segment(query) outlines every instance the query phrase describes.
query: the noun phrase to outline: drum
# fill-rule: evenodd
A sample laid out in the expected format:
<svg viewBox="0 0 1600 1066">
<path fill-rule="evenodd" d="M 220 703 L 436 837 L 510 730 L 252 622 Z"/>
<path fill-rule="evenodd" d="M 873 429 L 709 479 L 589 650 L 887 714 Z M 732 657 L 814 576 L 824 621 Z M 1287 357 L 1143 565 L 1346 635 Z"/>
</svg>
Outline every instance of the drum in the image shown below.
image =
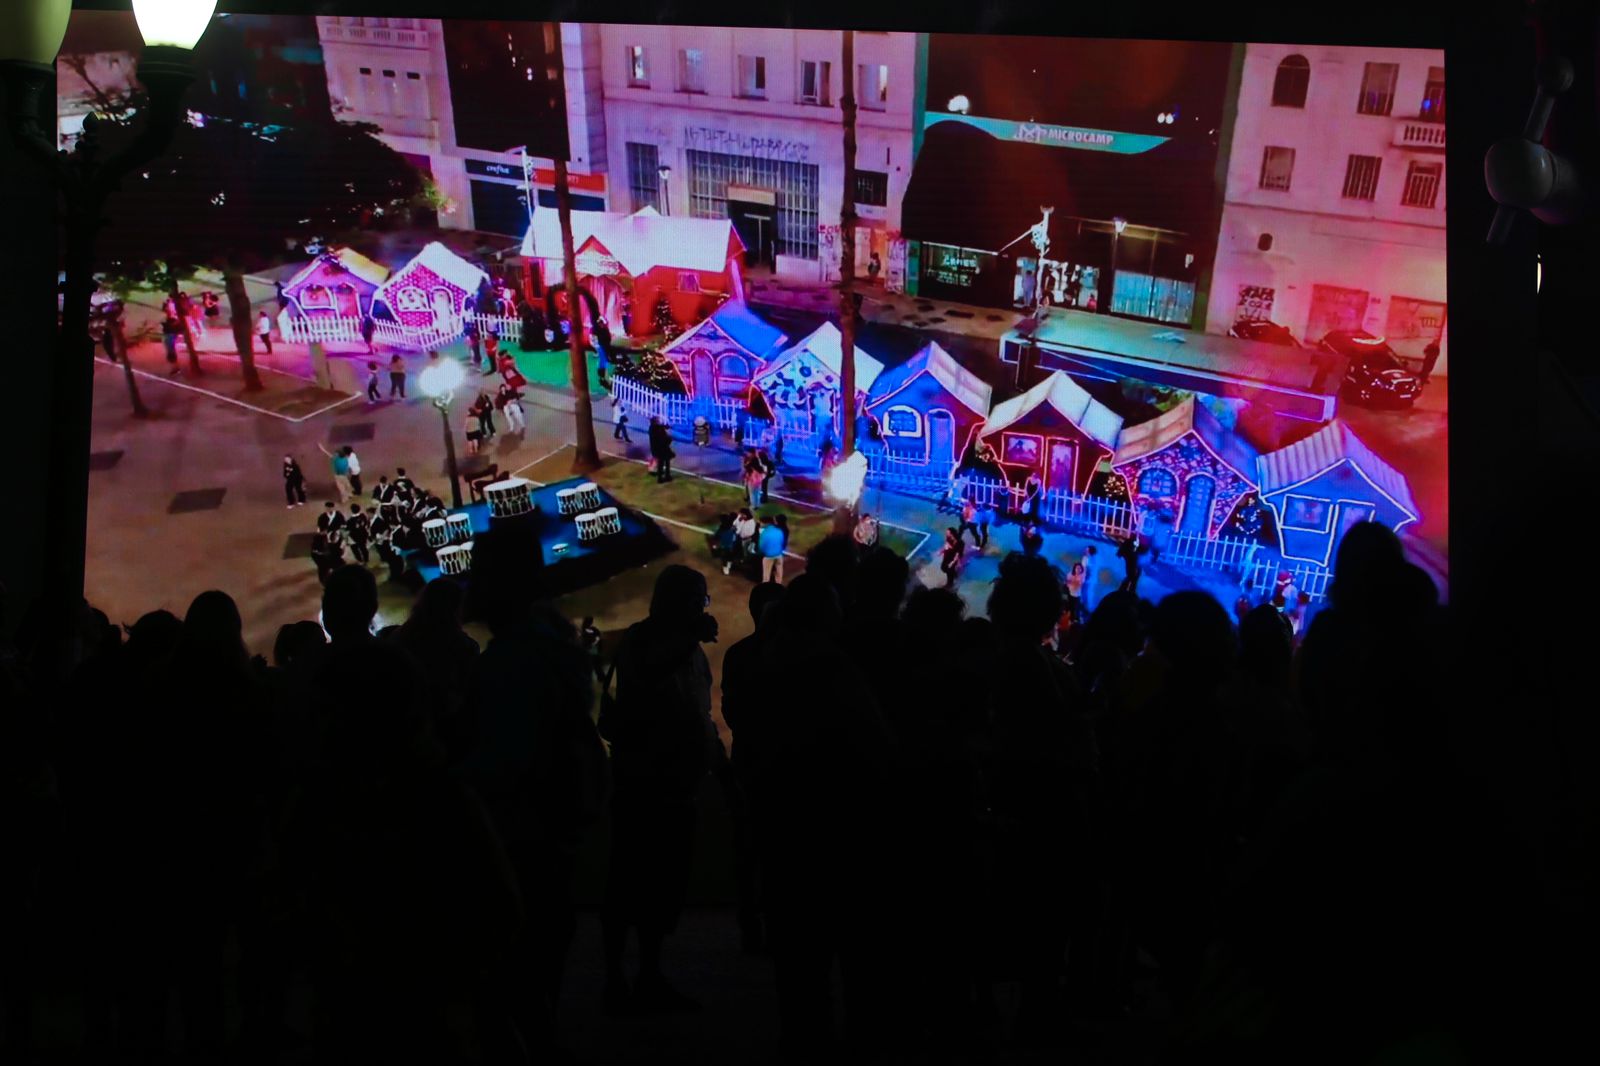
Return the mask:
<svg viewBox="0 0 1600 1066">
<path fill-rule="evenodd" d="M 484 491 L 492 516 L 505 518 L 528 513 L 533 510 L 531 483 L 523 479 L 511 478 L 487 486 Z"/>
<path fill-rule="evenodd" d="M 558 511 L 563 516 L 572 516 L 580 513 L 582 509 L 578 504 L 578 491 L 572 488 L 557 490 Z"/>
<path fill-rule="evenodd" d="M 594 511 L 602 505 L 597 485 L 591 482 L 581 484 L 576 487 L 578 507 L 579 512 Z"/>
<path fill-rule="evenodd" d="M 590 513 L 577 515 L 576 521 L 579 543 L 585 543 L 598 539 L 602 534 L 600 517 L 596 514 Z"/>
<path fill-rule="evenodd" d="M 605 536 L 619 534 L 623 531 L 618 509 L 614 507 L 608 507 L 595 512 L 595 517 L 599 520 L 600 530 L 600 535 Z"/>
<path fill-rule="evenodd" d="M 441 573 L 447 576 L 460 576 L 465 574 L 470 570 L 472 554 L 472 541 L 461 545 L 444 548 L 438 551 L 437 557 L 440 567 Z"/>
<path fill-rule="evenodd" d="M 422 523 L 422 530 L 425 542 L 429 548 L 440 549 L 445 548 L 449 543 L 449 535 L 446 521 L 441 519 L 434 519 Z"/>
<path fill-rule="evenodd" d="M 447 517 L 447 523 L 448 544 L 457 545 L 469 542 L 474 538 L 470 516 L 463 514 L 457 514 Z"/>
</svg>

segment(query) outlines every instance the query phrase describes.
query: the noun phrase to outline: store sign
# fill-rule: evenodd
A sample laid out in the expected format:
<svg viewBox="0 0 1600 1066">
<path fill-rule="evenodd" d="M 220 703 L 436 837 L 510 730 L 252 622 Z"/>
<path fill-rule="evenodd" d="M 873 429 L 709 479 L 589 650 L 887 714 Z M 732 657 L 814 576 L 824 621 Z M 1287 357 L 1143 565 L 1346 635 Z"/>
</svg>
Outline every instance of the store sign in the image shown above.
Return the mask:
<svg viewBox="0 0 1600 1066">
<path fill-rule="evenodd" d="M 930 112 L 925 115 L 924 129 L 946 121 L 972 126 L 1002 141 L 1123 154 L 1141 154 L 1170 141 L 1168 137 L 988 118 L 956 114 Z"/>
<path fill-rule="evenodd" d="M 592 277 L 617 275 L 623 272 L 620 263 L 615 258 L 590 250 L 577 255 L 575 259 L 576 270 L 579 275 Z"/>
<path fill-rule="evenodd" d="M 468 158 L 463 161 L 469 174 L 522 183 L 525 179 L 524 168 L 520 162 L 515 163 Z M 604 194 L 606 188 L 606 179 L 604 174 L 582 174 L 569 172 L 568 181 L 570 190 Z M 555 173 L 553 169 L 533 167 L 531 171 L 533 183 L 538 186 L 551 187 L 555 186 Z"/>
<path fill-rule="evenodd" d="M 976 251 L 929 243 L 923 243 L 923 280 L 950 286 L 968 288 L 973 285 L 982 266 L 982 259 L 987 257 Z"/>
</svg>

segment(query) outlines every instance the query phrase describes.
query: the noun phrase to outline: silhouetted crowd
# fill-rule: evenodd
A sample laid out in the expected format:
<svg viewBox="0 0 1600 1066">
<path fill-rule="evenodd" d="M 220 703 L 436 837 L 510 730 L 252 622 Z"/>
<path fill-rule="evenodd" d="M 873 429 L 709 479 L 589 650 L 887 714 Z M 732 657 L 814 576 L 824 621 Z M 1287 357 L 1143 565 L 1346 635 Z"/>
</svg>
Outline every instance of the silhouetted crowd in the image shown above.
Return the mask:
<svg viewBox="0 0 1600 1066">
<path fill-rule="evenodd" d="M 68 683 L 47 676 L 27 639 L 6 648 L 4 973 L 9 1046 L 26 1049 L 42 995 L 70 997 L 96 1060 L 165 1061 L 170 999 L 190 1062 L 273 1056 L 288 1047 L 291 990 L 312 989 L 316 1060 L 339 1064 L 560 1062 L 557 1006 L 578 915 L 571 892 L 580 845 L 605 820 L 611 854 L 602 906 L 606 1014 L 618 1018 L 702 1007 L 674 976 L 672 940 L 685 904 L 704 797 L 721 797 L 731 816 L 742 948 L 770 956 L 780 1026 L 772 1061 L 981 1062 L 1085 1052 L 1119 1026 L 1146 1034 L 1133 1061 L 1284 1064 L 1503 1061 L 1500 1024 L 1530 1008 L 1528 942 L 1551 938 L 1519 874 L 1528 860 L 1456 756 L 1451 618 L 1391 532 L 1369 523 L 1344 538 L 1330 600 L 1300 640 L 1271 605 L 1234 619 L 1205 592 L 1177 592 L 1154 606 L 1120 590 L 1097 603 L 1066 657 L 1049 646 L 1068 603 L 1047 561 L 1019 553 L 1004 560 L 983 619 L 947 589 L 912 588 L 906 560 L 845 535 L 822 541 L 790 584 L 756 584 L 748 601 L 756 631 L 727 649 L 718 679 L 703 649 L 719 635 L 702 574 L 678 565 L 661 571 L 647 617 L 603 644 L 548 608 L 518 531 L 480 536 L 470 585 L 429 584 L 406 623 L 374 634 L 376 583 L 364 566 L 331 570 L 321 620 L 284 627 L 270 663 L 247 654 L 238 606 L 220 591 L 199 596 L 182 619 L 158 610 L 123 631 L 86 607 L 80 664 Z M 481 652 L 462 619 L 481 619 L 493 636 Z M 733 744 L 725 750 L 713 720 L 713 685 Z M 1513 936 L 1488 919 L 1511 912 L 1527 919 Z M 48 968 L 70 987 L 43 991 L 32 978 Z"/>
</svg>

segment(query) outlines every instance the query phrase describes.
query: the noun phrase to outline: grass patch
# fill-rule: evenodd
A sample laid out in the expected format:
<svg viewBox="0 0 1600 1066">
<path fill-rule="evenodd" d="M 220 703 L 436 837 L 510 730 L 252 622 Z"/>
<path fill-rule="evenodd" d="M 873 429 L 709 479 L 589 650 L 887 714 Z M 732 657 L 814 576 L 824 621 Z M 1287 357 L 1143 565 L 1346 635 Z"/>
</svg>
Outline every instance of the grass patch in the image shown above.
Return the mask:
<svg viewBox="0 0 1600 1066">
<path fill-rule="evenodd" d="M 570 388 L 570 356 L 567 350 L 548 352 L 524 352 L 517 350 L 515 344 L 509 344 L 519 370 L 530 384 L 549 388 L 564 389 Z M 586 353 L 589 387 L 592 396 L 602 395 L 604 391 L 599 384 L 597 367 L 599 362 L 593 353 Z M 502 351 L 509 347 L 503 343 Z"/>
<path fill-rule="evenodd" d="M 735 511 L 745 505 L 745 494 L 740 487 L 678 471 L 670 483 L 659 484 L 643 464 L 615 457 L 606 457 L 602 470 L 594 476 L 595 482 L 630 506 L 668 520 L 705 529 L 716 529 L 721 515 Z M 761 515 L 788 514 L 791 532 L 790 551 L 801 556 L 831 533 L 833 512 L 803 504 L 775 500 L 758 509 Z M 570 477 L 571 451 L 570 446 L 524 471 L 522 476 L 547 483 Z M 881 532 L 881 544 L 904 556 L 914 550 L 923 539 L 920 533 L 885 527 Z M 704 546 L 693 533 L 679 529 L 671 532 L 682 544 Z"/>
</svg>

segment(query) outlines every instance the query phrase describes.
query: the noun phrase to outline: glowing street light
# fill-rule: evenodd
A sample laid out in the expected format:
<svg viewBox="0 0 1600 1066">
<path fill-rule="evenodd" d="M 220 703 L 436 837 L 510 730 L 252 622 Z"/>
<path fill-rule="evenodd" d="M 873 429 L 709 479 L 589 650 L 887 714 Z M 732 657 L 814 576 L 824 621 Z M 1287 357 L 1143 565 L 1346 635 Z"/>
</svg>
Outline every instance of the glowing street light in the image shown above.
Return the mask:
<svg viewBox="0 0 1600 1066">
<path fill-rule="evenodd" d="M 964 115 L 969 114 L 971 105 L 969 98 L 963 94 L 954 97 L 949 100 L 947 107 L 950 113 Z"/>
<path fill-rule="evenodd" d="M 440 413 L 442 422 L 453 508 L 460 509 L 463 505 L 460 489 L 460 480 L 449 415 L 449 407 L 455 392 L 464 382 L 464 373 L 460 363 L 453 359 L 443 359 L 425 368 L 419 378 L 419 384 L 425 396 L 429 398 Z"/>
<path fill-rule="evenodd" d="M 868 470 L 868 462 L 863 452 L 857 451 L 852 453 L 832 468 L 825 479 L 825 490 L 830 497 L 853 510 L 860 498 Z"/>
<path fill-rule="evenodd" d="M 134 14 L 146 46 L 169 46 L 187 50 L 194 48 L 208 25 L 215 10 L 217 0 L 133 0 Z"/>
</svg>

